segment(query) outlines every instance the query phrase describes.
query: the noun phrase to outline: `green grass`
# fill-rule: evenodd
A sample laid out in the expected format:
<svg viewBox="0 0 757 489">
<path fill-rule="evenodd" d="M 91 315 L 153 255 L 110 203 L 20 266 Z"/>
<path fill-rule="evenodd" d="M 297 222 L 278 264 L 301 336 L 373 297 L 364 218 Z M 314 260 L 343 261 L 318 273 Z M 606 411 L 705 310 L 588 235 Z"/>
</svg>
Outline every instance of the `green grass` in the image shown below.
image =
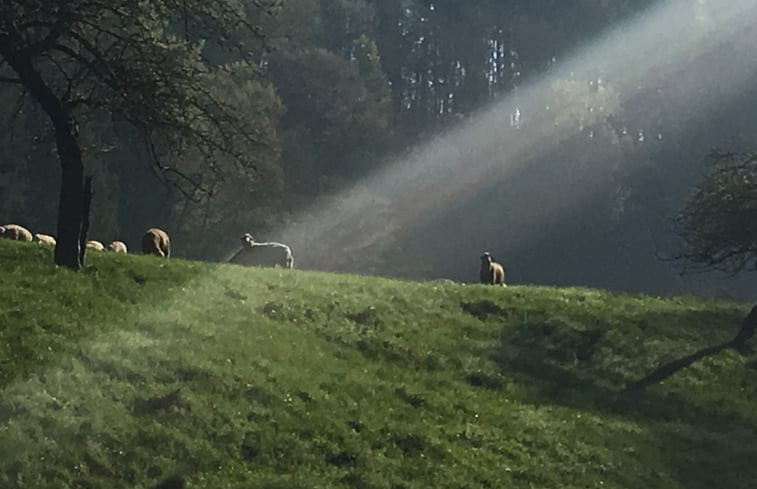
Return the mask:
<svg viewBox="0 0 757 489">
<path fill-rule="evenodd" d="M 0 239 L 0 488 L 151 488 L 168 477 L 181 477 L 188 488 L 241 489 L 356 488 L 373 489 L 460 488 L 579 488 L 752 489 L 757 487 L 757 357 L 728 352 L 702 362 L 643 393 L 622 397 L 617 390 L 665 361 L 732 337 L 749 308 L 745 303 L 615 294 L 592 289 L 513 286 L 505 289 L 440 281 L 422 283 L 294 270 L 258 269 L 147 257 L 89 253 L 87 269 L 77 273 L 52 266 L 50 249 Z"/>
</svg>

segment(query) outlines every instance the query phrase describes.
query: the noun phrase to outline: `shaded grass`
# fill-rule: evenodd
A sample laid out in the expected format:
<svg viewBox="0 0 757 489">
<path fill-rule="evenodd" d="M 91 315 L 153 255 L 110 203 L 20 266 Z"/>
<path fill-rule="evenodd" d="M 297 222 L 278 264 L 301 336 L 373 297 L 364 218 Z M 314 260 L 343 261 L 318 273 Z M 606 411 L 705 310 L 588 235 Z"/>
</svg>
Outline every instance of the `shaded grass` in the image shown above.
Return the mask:
<svg viewBox="0 0 757 489">
<path fill-rule="evenodd" d="M 587 289 L 465 286 L 444 281 L 421 283 L 301 271 L 245 268 L 134 256 L 90 255 L 91 268 L 77 274 L 50 266 L 49 251 L 23 244 L 0 242 L 1 313 L 0 488 L 61 488 L 70 487 L 150 488 L 182 479 L 191 488 L 529 488 L 666 488 L 757 487 L 754 435 L 757 424 L 757 371 L 754 358 L 728 353 L 706 361 L 651 389 L 628 398 L 616 395 L 618 388 L 672 357 L 732 337 L 748 307 L 737 303 L 613 294 Z"/>
</svg>

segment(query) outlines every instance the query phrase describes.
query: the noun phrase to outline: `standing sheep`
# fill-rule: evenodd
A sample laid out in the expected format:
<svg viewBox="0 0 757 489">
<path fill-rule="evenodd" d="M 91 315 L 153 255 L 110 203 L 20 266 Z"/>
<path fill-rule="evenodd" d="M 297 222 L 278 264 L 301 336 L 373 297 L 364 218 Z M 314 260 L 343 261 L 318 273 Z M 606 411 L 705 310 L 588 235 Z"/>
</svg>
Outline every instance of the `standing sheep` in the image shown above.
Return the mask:
<svg viewBox="0 0 757 489">
<path fill-rule="evenodd" d="M 114 241 L 108 246 L 108 250 L 112 252 L 126 254 L 127 252 L 127 248 L 125 243 L 121 241 Z"/>
<path fill-rule="evenodd" d="M 149 228 L 142 239 L 142 252 L 145 254 L 151 254 L 168 258 L 170 255 L 170 240 L 168 234 L 164 231 L 158 228 Z"/>
<path fill-rule="evenodd" d="M 22 226 L 14 224 L 7 224 L 0 228 L 0 237 L 14 240 L 31 242 L 33 239 L 32 233 L 28 230 Z"/>
<path fill-rule="evenodd" d="M 34 241 L 43 245 L 56 246 L 56 239 L 52 236 L 44 234 L 39 234 L 39 233 L 34 235 Z"/>
<path fill-rule="evenodd" d="M 239 264 L 246 266 L 256 266 L 273 267 L 294 268 L 294 259 L 290 247 L 282 243 L 270 242 L 256 242 L 250 234 L 246 233 L 241 238 L 242 248 L 234 255 L 229 259 L 229 263 Z"/>
<path fill-rule="evenodd" d="M 505 270 L 502 264 L 495 262 L 489 252 L 484 252 L 481 256 L 480 277 L 481 284 L 497 285 L 498 284 L 506 287 L 505 280 Z"/>
</svg>

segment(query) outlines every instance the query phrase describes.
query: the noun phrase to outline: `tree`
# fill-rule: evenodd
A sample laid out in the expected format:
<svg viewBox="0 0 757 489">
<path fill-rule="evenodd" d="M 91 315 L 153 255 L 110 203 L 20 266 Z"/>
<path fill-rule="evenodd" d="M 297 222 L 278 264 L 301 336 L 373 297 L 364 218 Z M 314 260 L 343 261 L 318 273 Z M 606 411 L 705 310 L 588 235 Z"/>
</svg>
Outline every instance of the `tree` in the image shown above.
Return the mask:
<svg viewBox="0 0 757 489">
<path fill-rule="evenodd" d="M 683 249 L 674 258 L 684 262 L 696 270 L 717 270 L 734 273 L 746 270 L 757 270 L 757 153 L 731 153 L 717 152 L 712 155 L 714 164 L 704 179 L 694 190 L 674 220 L 676 234 L 683 240 Z"/>
<path fill-rule="evenodd" d="M 211 83 L 227 71 L 204 62 L 203 49 L 206 45 L 233 47 L 244 53 L 246 47 L 235 41 L 238 32 L 257 32 L 254 16 L 274 8 L 277 0 L 251 0 L 244 5 L 232 0 L 161 0 L 104 2 L 100 0 L 6 0 L 0 6 L 0 81 L 20 85 L 39 105 L 52 123 L 61 171 L 55 263 L 75 269 L 81 267 L 88 220 L 86 212 L 92 195 L 86 188 L 79 126 L 82 121 L 101 118 L 127 123 L 136 134 L 164 178 L 171 181 L 193 182 L 192 177 L 182 172 L 180 165 L 171 165 L 190 150 L 205 162 L 212 172 L 217 155 L 226 155 L 245 168 L 251 166 L 249 155 L 265 144 L 236 107 L 211 90 Z"/>
<path fill-rule="evenodd" d="M 374 10 L 364 0 L 289 0 L 266 30 L 268 43 L 273 47 L 267 56 L 267 72 L 283 104 L 284 111 L 278 128 L 282 138 L 282 168 L 288 203 L 292 204 L 331 191 L 374 169 L 380 155 L 392 146 L 391 87 L 384 74 L 380 52 L 372 36 Z"/>
</svg>

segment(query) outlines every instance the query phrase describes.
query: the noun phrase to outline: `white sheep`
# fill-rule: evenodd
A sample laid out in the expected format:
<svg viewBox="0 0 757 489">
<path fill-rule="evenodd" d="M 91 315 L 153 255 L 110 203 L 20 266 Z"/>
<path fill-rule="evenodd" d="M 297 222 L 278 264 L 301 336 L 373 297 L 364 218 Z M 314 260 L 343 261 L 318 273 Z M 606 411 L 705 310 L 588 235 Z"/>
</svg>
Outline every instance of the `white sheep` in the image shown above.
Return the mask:
<svg viewBox="0 0 757 489">
<path fill-rule="evenodd" d="M 282 243 L 270 242 L 256 242 L 250 234 L 246 233 L 241 238 L 242 248 L 229 259 L 229 263 L 237 264 L 247 266 L 279 267 L 288 268 L 294 268 L 294 259 L 290 247 Z"/>
<path fill-rule="evenodd" d="M 480 275 L 480 280 L 482 284 L 497 285 L 506 286 L 505 281 L 505 270 L 503 265 L 494 261 L 493 257 L 488 252 L 484 252 L 481 256 Z"/>
<path fill-rule="evenodd" d="M 32 233 L 27 229 L 22 226 L 15 224 L 5 224 L 0 229 L 0 237 L 14 240 L 31 242 L 33 239 Z"/>
<path fill-rule="evenodd" d="M 43 245 L 56 246 L 56 239 L 50 235 L 38 233 L 34 235 L 34 241 Z"/>
<path fill-rule="evenodd" d="M 115 241 L 111 242 L 108 248 L 109 251 L 117 253 L 121 253 L 126 254 L 127 252 L 127 247 L 125 243 L 121 241 Z"/>
<path fill-rule="evenodd" d="M 105 251 L 105 247 L 104 246 L 101 242 L 94 240 L 90 240 L 86 242 L 86 248 L 89 249 L 97 251 Z"/>
</svg>

